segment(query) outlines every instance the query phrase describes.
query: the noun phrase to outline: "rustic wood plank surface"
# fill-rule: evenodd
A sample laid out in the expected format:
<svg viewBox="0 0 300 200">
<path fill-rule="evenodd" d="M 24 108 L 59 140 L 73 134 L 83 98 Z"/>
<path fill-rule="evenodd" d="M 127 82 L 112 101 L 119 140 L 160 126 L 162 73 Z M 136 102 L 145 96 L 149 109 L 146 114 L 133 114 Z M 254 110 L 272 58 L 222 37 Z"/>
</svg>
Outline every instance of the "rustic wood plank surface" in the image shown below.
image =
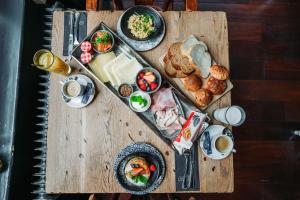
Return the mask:
<svg viewBox="0 0 300 200">
<path fill-rule="evenodd" d="M 48 193 L 111 193 L 124 191 L 117 183 L 114 177 L 112 167 L 114 159 L 118 152 L 127 145 L 134 142 L 147 142 L 157 147 L 164 155 L 167 165 L 167 173 L 162 185 L 154 192 L 175 192 L 174 152 L 159 138 L 139 118 L 116 97 L 100 84 L 96 83 L 97 89 L 97 94 L 93 102 L 84 109 L 72 109 L 65 105 L 59 92 L 60 86 L 58 81 L 65 77 L 52 74 L 49 95 L 49 111 L 47 148 L 46 189 Z M 164 40 L 158 47 L 148 52 L 142 53 L 143 57 L 155 66 L 159 67 L 159 57 L 168 47 L 173 42 L 182 40 L 191 34 L 195 34 L 206 42 L 212 54 L 217 62 L 229 68 L 227 24 L 225 12 L 163 12 L 167 27 L 167 32 Z M 233 155 L 221 161 L 214 161 L 204 157 L 199 148 L 200 180 L 200 192 L 232 192 L 234 187 L 233 170 Z M 122 12 L 114 12 L 105 11 L 101 12 L 88 12 L 88 31 L 92 30 L 97 24 L 103 21 L 111 28 L 115 30 L 116 22 Z M 63 25 L 63 12 L 54 12 L 52 51 L 58 55 L 62 55 Z M 216 107 L 230 105 L 231 101 L 230 92 L 220 100 L 215 103 L 208 109 L 209 114 Z M 77 66 L 73 61 L 72 66 Z"/>
</svg>

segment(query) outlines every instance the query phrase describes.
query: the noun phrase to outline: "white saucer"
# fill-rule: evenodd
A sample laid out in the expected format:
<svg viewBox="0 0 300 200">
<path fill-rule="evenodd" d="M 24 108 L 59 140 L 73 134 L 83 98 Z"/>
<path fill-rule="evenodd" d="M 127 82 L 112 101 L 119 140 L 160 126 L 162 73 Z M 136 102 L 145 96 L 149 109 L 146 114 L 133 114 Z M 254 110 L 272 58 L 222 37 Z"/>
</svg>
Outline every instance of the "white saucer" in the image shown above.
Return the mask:
<svg viewBox="0 0 300 200">
<path fill-rule="evenodd" d="M 220 160 L 225 158 L 231 154 L 233 152 L 231 151 L 230 151 L 226 153 L 221 153 L 214 148 L 214 145 L 210 145 L 212 146 L 212 154 L 208 155 L 206 151 L 203 146 L 203 144 L 205 139 L 205 135 L 206 134 L 202 133 L 200 139 L 199 145 L 201 149 L 205 156 L 206 156 L 212 159 L 216 160 Z M 209 131 L 211 142 L 212 140 L 212 138 L 217 135 L 222 135 L 223 133 L 223 131 L 226 127 L 219 125 L 212 125 L 208 127 L 204 132 Z M 231 131 L 226 134 L 226 135 L 230 137 L 232 140 L 232 141 L 234 140 Z"/>
<path fill-rule="evenodd" d="M 65 82 L 71 80 L 77 80 L 81 85 L 86 86 L 87 86 L 88 83 L 91 83 L 92 85 L 92 91 L 88 98 L 88 100 L 86 103 L 82 103 L 83 96 L 81 96 L 71 99 L 68 98 L 63 95 L 62 92 L 61 92 L 63 100 L 64 100 L 67 105 L 73 108 L 82 108 L 88 105 L 93 100 L 95 93 L 95 88 L 94 84 L 90 78 L 86 76 L 81 74 L 77 74 L 77 75 L 68 76 L 63 82 Z"/>
</svg>

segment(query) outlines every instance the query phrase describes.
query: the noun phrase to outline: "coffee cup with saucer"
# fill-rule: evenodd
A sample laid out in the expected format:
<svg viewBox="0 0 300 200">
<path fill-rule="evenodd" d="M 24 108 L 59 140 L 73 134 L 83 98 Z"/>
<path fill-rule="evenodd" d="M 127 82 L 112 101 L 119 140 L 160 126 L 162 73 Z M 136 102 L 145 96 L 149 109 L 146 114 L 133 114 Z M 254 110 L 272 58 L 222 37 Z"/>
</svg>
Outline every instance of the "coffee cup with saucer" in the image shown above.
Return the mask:
<svg viewBox="0 0 300 200">
<path fill-rule="evenodd" d="M 87 106 L 93 100 L 95 93 L 95 87 L 91 79 L 88 77 L 84 75 L 80 74 L 75 74 L 77 75 L 68 76 L 65 80 L 61 81 L 60 80 L 61 88 L 61 92 L 63 99 L 68 106 L 75 108 L 81 108 Z"/>
<path fill-rule="evenodd" d="M 234 139 L 231 131 L 225 127 L 220 125 L 211 125 L 204 131 L 209 133 L 209 137 L 209 141 L 205 141 L 208 139 L 204 134 L 201 135 L 199 144 L 201 149 L 206 156 L 212 159 L 217 160 L 223 159 L 230 155 L 233 152 L 235 152 L 234 145 Z M 207 142 L 211 143 L 211 150 L 208 154 L 207 146 Z"/>
</svg>

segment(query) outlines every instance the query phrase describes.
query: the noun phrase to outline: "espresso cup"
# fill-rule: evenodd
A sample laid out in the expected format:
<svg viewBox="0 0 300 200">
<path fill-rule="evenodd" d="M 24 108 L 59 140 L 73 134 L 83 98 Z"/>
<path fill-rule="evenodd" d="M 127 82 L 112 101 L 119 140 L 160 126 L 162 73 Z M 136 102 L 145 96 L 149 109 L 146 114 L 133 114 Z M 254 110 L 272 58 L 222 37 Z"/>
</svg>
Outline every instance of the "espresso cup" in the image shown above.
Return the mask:
<svg viewBox="0 0 300 200">
<path fill-rule="evenodd" d="M 82 96 L 84 89 L 83 85 L 81 85 L 78 81 L 74 80 L 69 80 L 65 82 L 59 82 L 62 84 L 62 88 L 61 90 L 64 96 L 71 99 L 78 97 L 78 96 Z"/>
<path fill-rule="evenodd" d="M 236 151 L 233 148 L 234 144 L 233 146 L 233 142 L 232 140 L 229 136 L 225 135 L 221 134 L 223 135 L 218 135 L 213 138 L 212 142 L 213 148 L 215 148 L 219 153 L 224 154 L 231 152 L 232 152 Z"/>
</svg>

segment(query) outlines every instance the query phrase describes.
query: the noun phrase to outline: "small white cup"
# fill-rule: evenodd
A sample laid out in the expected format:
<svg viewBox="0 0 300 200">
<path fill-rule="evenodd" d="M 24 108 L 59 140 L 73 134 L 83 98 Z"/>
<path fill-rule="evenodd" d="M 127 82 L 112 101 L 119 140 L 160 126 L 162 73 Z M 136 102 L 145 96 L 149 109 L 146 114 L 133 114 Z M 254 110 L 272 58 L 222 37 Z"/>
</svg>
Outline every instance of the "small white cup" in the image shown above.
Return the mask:
<svg viewBox="0 0 300 200">
<path fill-rule="evenodd" d="M 78 81 L 74 80 L 69 80 L 65 82 L 60 82 L 62 85 L 61 90 L 64 96 L 70 99 L 76 98 L 77 97 L 82 96 L 84 90 L 84 86 L 79 83 Z M 70 93 L 70 88 L 67 87 L 73 87 L 72 90 L 73 88 L 73 93 Z"/>
<path fill-rule="evenodd" d="M 233 141 L 229 136 L 225 135 L 221 134 L 223 135 L 217 135 L 213 137 L 212 142 L 213 148 L 217 150 L 218 152 L 222 154 L 226 154 L 230 152 L 235 152 L 235 149 L 233 149 L 234 145 Z M 216 144 L 218 140 L 219 139 L 221 138 L 222 137 L 227 140 L 228 144 L 226 148 L 222 150 L 221 150 L 217 148 L 217 144 Z"/>
</svg>

